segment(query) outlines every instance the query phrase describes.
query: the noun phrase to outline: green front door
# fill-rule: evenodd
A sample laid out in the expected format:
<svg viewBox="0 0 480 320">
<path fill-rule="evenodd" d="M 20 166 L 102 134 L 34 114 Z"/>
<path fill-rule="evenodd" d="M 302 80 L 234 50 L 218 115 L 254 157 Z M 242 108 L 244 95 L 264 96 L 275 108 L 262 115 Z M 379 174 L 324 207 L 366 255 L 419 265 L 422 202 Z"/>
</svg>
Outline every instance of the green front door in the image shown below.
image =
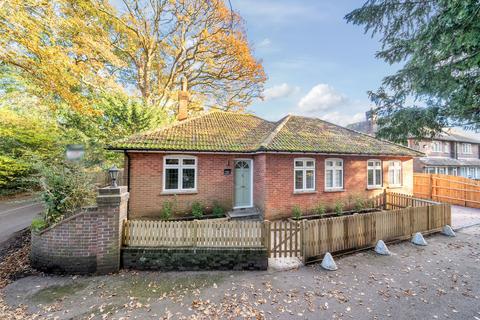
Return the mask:
<svg viewBox="0 0 480 320">
<path fill-rule="evenodd" d="M 235 188 L 235 194 L 234 207 L 252 207 L 252 184 L 251 186 L 252 178 L 252 160 L 235 160 L 235 167 L 234 171 L 235 175 L 235 182 L 234 180 Z"/>
</svg>

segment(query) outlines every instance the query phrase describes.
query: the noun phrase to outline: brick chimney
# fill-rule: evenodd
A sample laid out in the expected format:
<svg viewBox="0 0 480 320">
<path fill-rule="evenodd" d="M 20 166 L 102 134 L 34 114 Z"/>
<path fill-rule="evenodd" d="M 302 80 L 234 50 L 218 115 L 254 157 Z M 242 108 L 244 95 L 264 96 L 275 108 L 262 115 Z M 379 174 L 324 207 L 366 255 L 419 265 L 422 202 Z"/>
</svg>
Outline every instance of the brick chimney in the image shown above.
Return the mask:
<svg viewBox="0 0 480 320">
<path fill-rule="evenodd" d="M 184 77 L 182 80 L 182 90 L 178 92 L 178 105 L 177 116 L 177 120 L 180 121 L 187 119 L 188 115 L 188 109 L 189 95 L 187 87 L 187 79 Z"/>
</svg>

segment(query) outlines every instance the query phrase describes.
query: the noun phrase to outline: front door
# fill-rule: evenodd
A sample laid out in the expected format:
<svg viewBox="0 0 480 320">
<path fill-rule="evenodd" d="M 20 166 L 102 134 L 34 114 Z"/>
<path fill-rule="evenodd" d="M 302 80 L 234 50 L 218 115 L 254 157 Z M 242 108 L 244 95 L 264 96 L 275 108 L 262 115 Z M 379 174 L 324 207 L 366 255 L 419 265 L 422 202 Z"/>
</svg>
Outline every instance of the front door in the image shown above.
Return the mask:
<svg viewBox="0 0 480 320">
<path fill-rule="evenodd" d="M 252 205 L 252 160 L 235 160 L 235 167 L 234 171 L 235 175 L 235 182 L 234 180 L 235 188 L 234 208 L 251 207 Z"/>
</svg>

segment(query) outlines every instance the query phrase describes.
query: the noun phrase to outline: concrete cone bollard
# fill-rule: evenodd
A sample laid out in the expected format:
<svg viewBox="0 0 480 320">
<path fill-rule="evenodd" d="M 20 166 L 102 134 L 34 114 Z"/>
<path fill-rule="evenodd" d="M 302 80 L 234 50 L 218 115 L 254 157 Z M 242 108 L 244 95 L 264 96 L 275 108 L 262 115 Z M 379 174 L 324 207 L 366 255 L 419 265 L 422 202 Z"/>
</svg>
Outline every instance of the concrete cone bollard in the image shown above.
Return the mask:
<svg viewBox="0 0 480 320">
<path fill-rule="evenodd" d="M 423 236 L 420 232 L 417 232 L 413 237 L 411 241 L 413 244 L 421 246 L 427 246 L 427 243 Z"/>
<path fill-rule="evenodd" d="M 323 268 L 327 270 L 334 271 L 338 269 L 338 268 L 332 256 L 329 252 L 327 252 L 324 257 L 321 264 L 322 268 Z"/>
<path fill-rule="evenodd" d="M 450 225 L 445 225 L 443 228 L 441 233 L 447 236 L 451 237 L 455 237 L 456 235 L 454 231 Z"/>
<path fill-rule="evenodd" d="M 391 254 L 391 253 L 387 247 L 383 240 L 379 240 L 376 245 L 374 250 L 377 254 L 382 255 L 390 256 Z"/>
</svg>

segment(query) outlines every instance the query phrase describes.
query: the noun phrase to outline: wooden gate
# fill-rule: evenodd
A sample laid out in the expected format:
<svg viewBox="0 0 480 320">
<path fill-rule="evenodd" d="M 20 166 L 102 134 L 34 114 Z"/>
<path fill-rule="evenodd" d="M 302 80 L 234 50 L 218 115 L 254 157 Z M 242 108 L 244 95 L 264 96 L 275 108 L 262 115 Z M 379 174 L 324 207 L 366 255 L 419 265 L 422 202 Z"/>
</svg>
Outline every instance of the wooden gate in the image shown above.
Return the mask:
<svg viewBox="0 0 480 320">
<path fill-rule="evenodd" d="M 302 222 L 292 221 L 273 221 L 275 222 L 265 221 L 265 228 L 267 237 L 266 240 L 266 246 L 268 251 L 269 257 L 275 258 L 290 257 L 300 257 L 302 254 L 302 241 L 303 231 Z"/>
</svg>

